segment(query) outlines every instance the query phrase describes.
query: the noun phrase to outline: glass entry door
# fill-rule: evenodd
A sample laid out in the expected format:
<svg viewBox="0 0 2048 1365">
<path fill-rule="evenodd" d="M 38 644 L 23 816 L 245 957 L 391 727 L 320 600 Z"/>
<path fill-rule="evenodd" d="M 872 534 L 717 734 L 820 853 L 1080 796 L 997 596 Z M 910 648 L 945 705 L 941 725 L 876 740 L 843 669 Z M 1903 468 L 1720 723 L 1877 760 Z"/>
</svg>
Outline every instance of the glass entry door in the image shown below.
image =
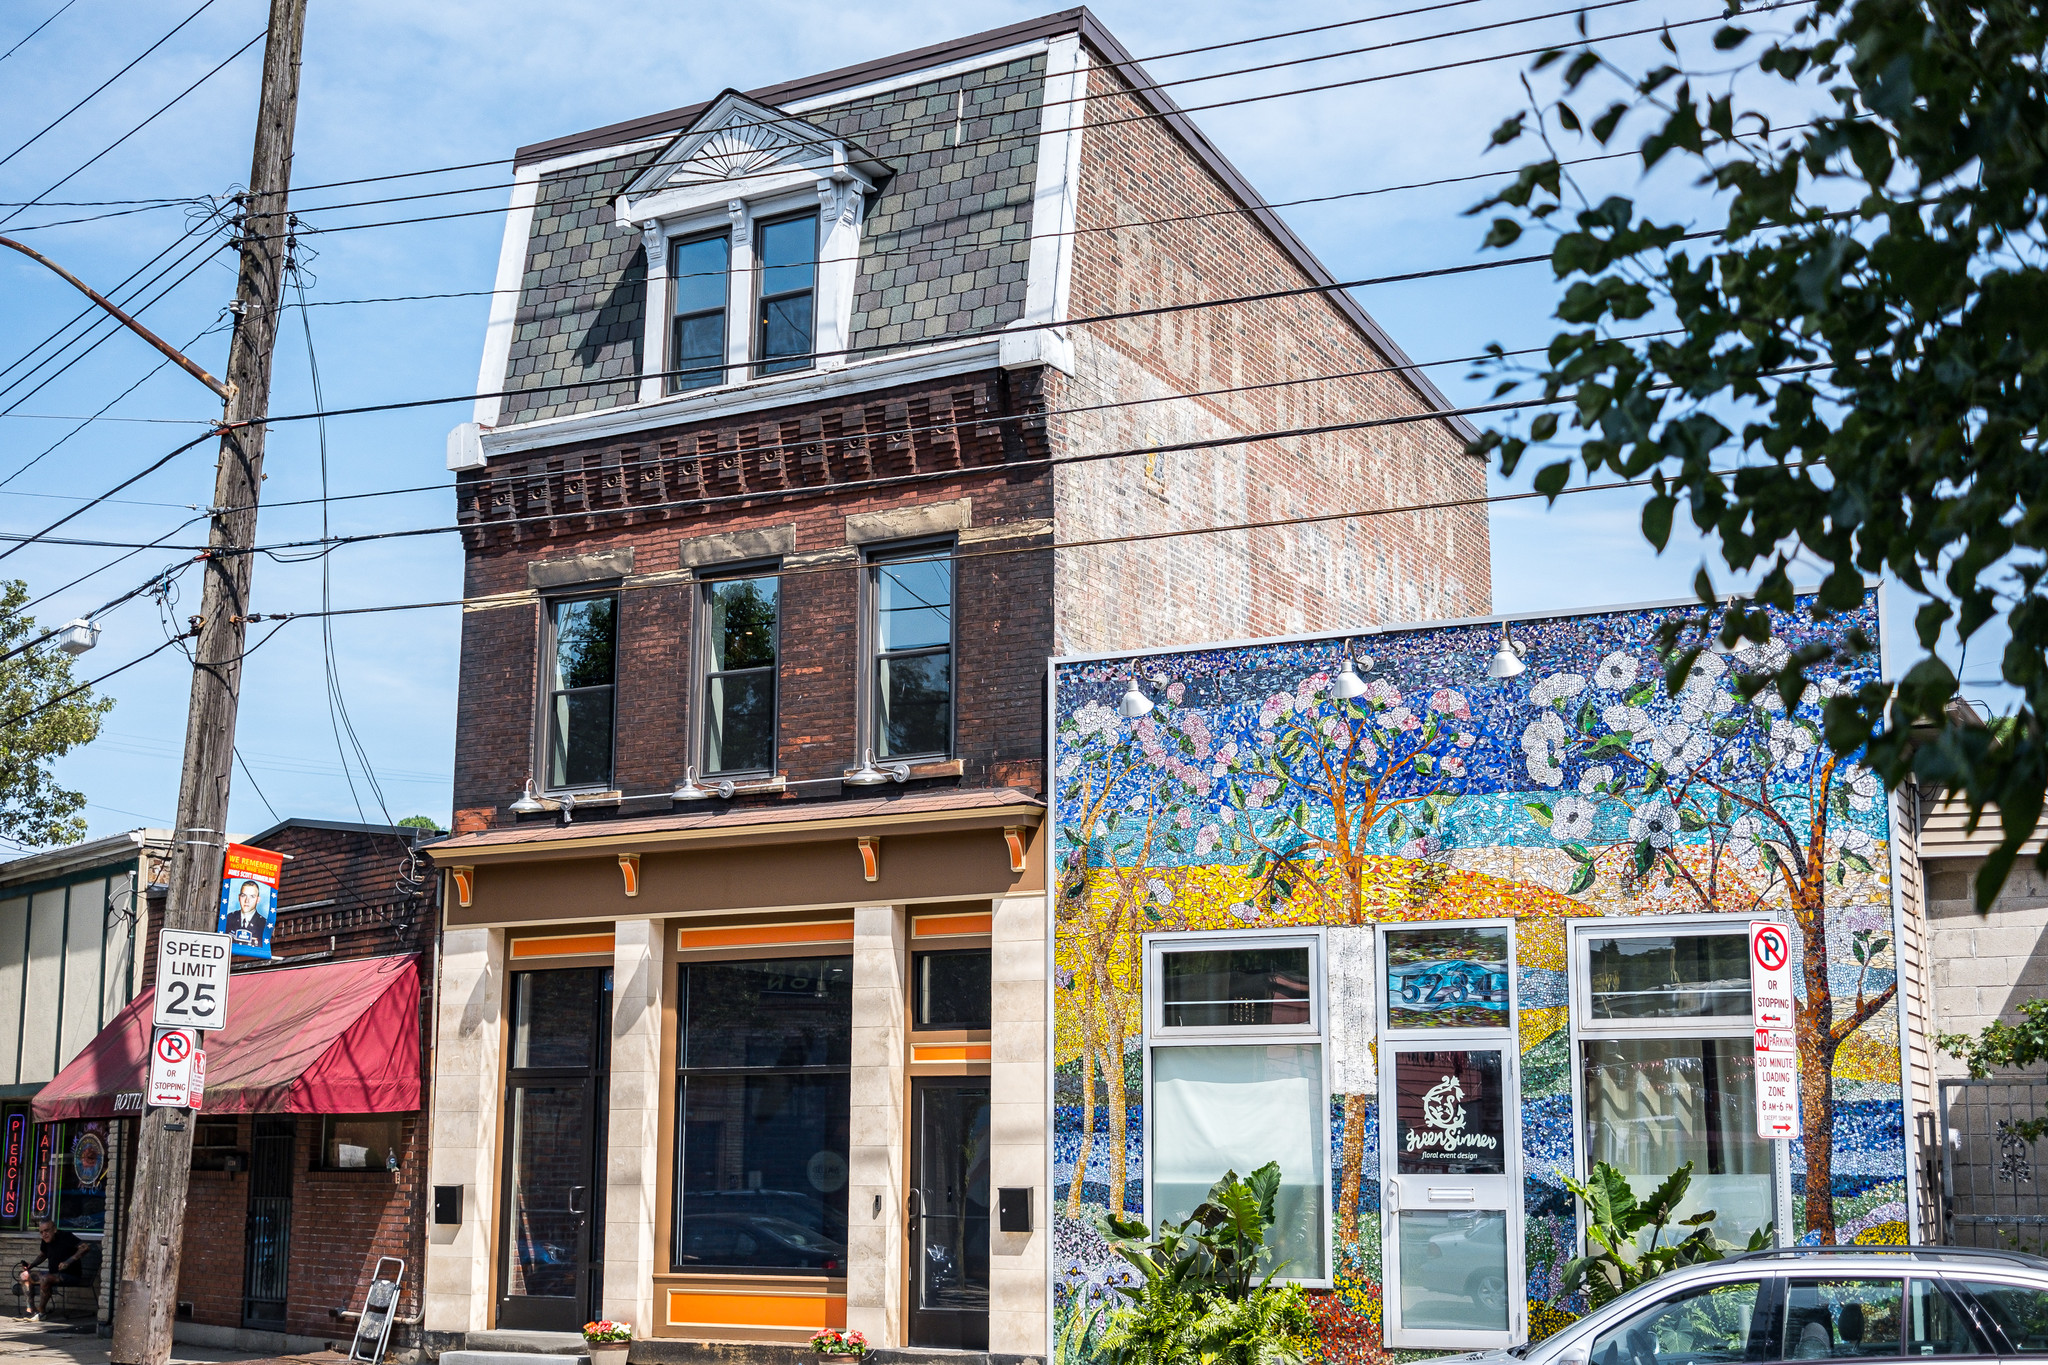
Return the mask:
<svg viewBox="0 0 2048 1365">
<path fill-rule="evenodd" d="M 1524 1319 L 1519 1136 L 1515 1119 L 1514 1044 L 1444 1041 L 1384 1044 L 1383 1189 L 1386 1341 L 1389 1346 L 1475 1348 L 1510 1345 L 1520 1338 Z"/>
<path fill-rule="evenodd" d="M 913 1178 L 906 1223 L 911 1263 L 908 1345 L 985 1350 L 988 1344 L 990 1200 L 989 1165 L 990 1086 L 986 1077 L 967 1078 L 921 1078 L 914 1080 Z"/>
<path fill-rule="evenodd" d="M 596 1316 L 601 1292 L 606 1090 L 611 993 L 610 968 L 593 967 L 516 973 L 511 978 L 511 1048 L 508 1056 L 497 1326 L 502 1330 L 572 1331 Z"/>
</svg>

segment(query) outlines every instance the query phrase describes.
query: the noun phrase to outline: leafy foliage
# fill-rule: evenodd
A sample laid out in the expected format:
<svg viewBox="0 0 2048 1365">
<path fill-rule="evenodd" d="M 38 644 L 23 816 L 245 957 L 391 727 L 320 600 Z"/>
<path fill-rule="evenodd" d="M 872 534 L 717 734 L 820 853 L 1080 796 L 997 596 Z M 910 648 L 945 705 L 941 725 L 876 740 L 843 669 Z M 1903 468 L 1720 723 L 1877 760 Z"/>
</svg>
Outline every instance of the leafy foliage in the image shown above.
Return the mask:
<svg viewBox="0 0 2048 1365">
<path fill-rule="evenodd" d="M 1853 609 L 1869 576 L 1887 572 L 1927 598 L 1914 623 L 1924 655 L 1894 684 L 1874 682 L 1827 702 L 1825 740 L 1844 758 L 1862 746 L 1889 788 L 1909 778 L 1963 792 L 1975 820 L 1996 805 L 2003 839 L 1976 881 L 1979 908 L 1988 907 L 2041 814 L 2048 777 L 2048 508 L 2048 462 L 2040 442 L 2048 361 L 2048 139 L 2048 12 L 2038 0 L 1827 0 L 1782 10 L 1783 36 L 1758 36 L 1745 15 L 1782 6 L 1736 0 L 1714 40 L 1716 66 L 1735 65 L 1737 80 L 1686 71 L 1668 34 L 1669 63 L 1628 73 L 1587 44 L 1542 54 L 1537 71 L 1564 62 L 1557 98 L 1516 115 L 1494 132 L 1496 146 L 1540 137 L 1544 153 L 1474 213 L 1498 209 L 1486 245 L 1505 248 L 1533 226 L 1554 233 L 1550 264 L 1564 287 L 1545 365 L 1529 377 L 1569 407 L 1534 418 L 1524 436 L 1487 432 L 1474 449 L 1497 452 L 1506 473 L 1566 422 L 1586 434 L 1579 451 L 1586 470 L 1652 480 L 1641 529 L 1661 551 L 1682 505 L 1735 571 L 1762 570 L 1754 602 L 1792 610 L 1795 555 L 1824 568 L 1815 614 Z M 1552 130 L 1606 146 L 1634 130 L 1645 168 L 1675 157 L 1698 167 L 1724 218 L 1715 231 L 1647 216 L 1626 196 L 1593 201 L 1572 182 Z M 2012 633 L 2000 670 L 2023 699 L 2002 725 L 1987 727 L 1955 705 L 1957 677 L 1932 651 L 1946 624 L 1966 643 L 2003 609 Z M 1727 646 L 1768 638 L 1766 613 L 1738 602 L 1719 609 L 1705 568 L 1695 583 L 1706 613 L 1673 632 L 1667 685 L 1675 692 L 1713 633 Z M 1827 649 L 1795 650 L 1755 685 L 1776 687 L 1789 708 Z M 1811 120 L 1780 127 L 1768 112 L 1790 97 L 1815 107 Z M 1538 471 L 1535 486 L 1555 497 L 1573 472 L 1568 460 Z M 1617 97 L 1582 115 L 1597 78 L 1618 81 Z M 1503 393 L 1519 384 L 1497 351 Z"/>
<path fill-rule="evenodd" d="M 1666 1244 L 1662 1239 L 1685 1195 L 1694 1168 L 1690 1160 L 1676 1170 L 1645 1199 L 1638 1201 L 1623 1174 L 1608 1162 L 1597 1162 L 1587 1183 L 1563 1174 L 1564 1185 L 1585 1205 L 1588 1253 L 1569 1262 L 1563 1273 L 1561 1292 L 1569 1294 L 1583 1288 L 1596 1308 L 1675 1268 L 1723 1259 L 1724 1247 L 1710 1230 L 1717 1213 L 1710 1209 L 1677 1221 L 1677 1226 L 1692 1229 L 1676 1241 Z M 1772 1245 L 1772 1229 L 1768 1226 L 1752 1233 L 1746 1250 L 1761 1250 Z"/>
<path fill-rule="evenodd" d="M 84 794 L 59 786 L 50 770 L 51 761 L 97 737 L 101 721 L 114 703 L 80 686 L 72 676 L 72 657 L 47 644 L 0 661 L 0 718 L 35 713 L 0 730 L 0 839 L 32 848 L 74 843 L 85 835 Z M 29 597 L 26 583 L 12 579 L 0 591 L 0 654 L 20 647 L 45 632 L 20 610 Z"/>
<path fill-rule="evenodd" d="M 431 817 L 420 814 L 403 817 L 398 822 L 398 826 L 406 828 L 416 828 L 429 831 L 437 831 L 441 828 L 440 823 Z"/>
<path fill-rule="evenodd" d="M 1244 1178 L 1228 1171 L 1186 1221 L 1165 1224 L 1152 1236 L 1144 1223 L 1114 1215 L 1098 1215 L 1095 1224 L 1114 1252 L 1138 1271 L 1138 1283 L 1116 1287 L 1128 1299 L 1104 1315 L 1094 1348 L 1113 1365 L 1299 1365 L 1303 1355 L 1290 1341 L 1313 1333 L 1315 1323 L 1299 1286 L 1272 1283 L 1285 1265 L 1271 1265 L 1264 1239 L 1274 1220 L 1281 1175 L 1277 1163 L 1268 1163 Z M 1092 1316 L 1079 1329 L 1084 1337 L 1097 1324 Z"/>
<path fill-rule="evenodd" d="M 1964 1061 L 1972 1078 L 1983 1079 L 1995 1068 L 2021 1068 L 2048 1061 L 2048 1000 L 2034 999 L 2018 1005 L 2021 1018 L 2015 1025 L 1996 1020 L 1976 1034 L 1941 1033 L 1936 1036 L 1937 1045 L 1945 1052 Z"/>
</svg>

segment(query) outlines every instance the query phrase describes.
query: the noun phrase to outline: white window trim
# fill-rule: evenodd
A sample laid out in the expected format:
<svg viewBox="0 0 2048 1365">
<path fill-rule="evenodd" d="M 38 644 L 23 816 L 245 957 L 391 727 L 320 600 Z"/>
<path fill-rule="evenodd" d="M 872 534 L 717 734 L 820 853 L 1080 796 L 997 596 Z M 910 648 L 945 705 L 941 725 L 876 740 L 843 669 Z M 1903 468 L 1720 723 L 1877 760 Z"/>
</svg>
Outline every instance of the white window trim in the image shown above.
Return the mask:
<svg viewBox="0 0 2048 1365">
<path fill-rule="evenodd" d="M 814 302 L 814 360 L 806 371 L 833 371 L 847 365 L 853 298 L 858 275 L 861 233 L 866 196 L 875 190 L 872 182 L 845 164 L 843 144 L 835 144 L 832 164 L 794 168 L 782 174 L 739 182 L 747 192 L 736 196 L 733 182 L 692 184 L 658 192 L 630 205 L 621 197 L 620 216 L 640 229 L 648 265 L 639 402 L 646 404 L 673 397 L 667 386 L 671 301 L 669 262 L 672 242 L 725 229 L 730 241 L 726 326 L 726 371 L 717 383 L 688 391 L 693 394 L 730 390 L 770 379 L 787 379 L 793 371 L 758 377 L 753 374 L 752 337 L 756 270 L 754 225 L 760 221 L 815 209 L 819 223 Z"/>
<path fill-rule="evenodd" d="M 1316 1277 L 1279 1276 L 1280 1282 L 1311 1288 L 1334 1288 L 1334 1218 L 1331 1211 L 1331 1163 L 1327 1135 L 1327 1115 L 1330 1092 L 1331 1048 L 1327 1026 L 1324 934 L 1321 928 L 1176 932 L 1141 936 L 1143 1029 L 1141 1033 L 1143 1133 L 1143 1204 L 1145 1222 L 1156 1232 L 1156 1203 L 1153 1186 L 1157 1147 L 1154 1141 L 1153 1054 L 1154 1047 L 1207 1046 L 1319 1045 L 1319 1093 L 1323 1100 L 1319 1132 L 1325 1133 L 1319 1171 L 1323 1274 Z M 1207 947 L 1294 945 L 1301 942 L 1311 945 L 1311 1020 L 1315 1028 L 1240 1026 L 1231 1029 L 1163 1030 L 1158 1026 L 1160 973 L 1156 962 L 1161 952 Z"/>
<path fill-rule="evenodd" d="M 1519 984 L 1516 957 L 1516 927 L 1512 918 L 1477 920 L 1412 921 L 1378 925 L 1374 991 L 1381 1024 L 1381 1040 L 1407 1042 L 1447 1039 L 1453 1042 L 1494 1042 L 1515 1037 L 1519 1006 Z M 1390 1020 L 1388 939 L 1405 931 L 1437 929 L 1503 928 L 1507 933 L 1507 969 L 1509 992 L 1504 1024 L 1492 1027 L 1395 1027 Z M 1386 1075 L 1382 1058 L 1382 1075 Z"/>
<path fill-rule="evenodd" d="M 1589 952 L 1592 939 L 1694 937 L 1716 934 L 1747 936 L 1750 921 L 1774 916 L 1696 914 L 1681 916 L 1659 916 L 1652 919 L 1570 921 L 1569 1015 L 1578 1023 L 1578 1033 L 1588 1039 L 1672 1036 L 1676 1034 L 1701 1037 L 1748 1037 L 1753 1031 L 1752 1015 L 1615 1020 L 1595 1018 L 1592 1009 L 1592 987 Z"/>
<path fill-rule="evenodd" d="M 1773 911 L 1739 915 L 1707 912 L 1659 916 L 1649 919 L 1574 918 L 1566 920 L 1566 958 L 1569 999 L 1567 1015 L 1573 1168 L 1579 1181 L 1590 1177 L 1586 1137 L 1586 1114 L 1581 1042 L 1591 1040 L 1681 1036 L 1709 1037 L 1752 1036 L 1753 1021 L 1738 1018 L 1732 1031 L 1722 1027 L 1728 1021 L 1701 1020 L 1702 1028 L 1686 1031 L 1683 1020 L 1658 1020 L 1659 1028 L 1615 1027 L 1615 1021 L 1591 1022 L 1588 1001 L 1590 973 L 1585 946 L 1586 940 L 1632 931 L 1644 936 L 1746 930 L 1752 920 L 1772 920 L 1789 924 L 1789 917 Z M 1777 1247 L 1792 1245 L 1787 1224 L 1793 1205 L 1788 1142 L 1773 1142 L 1773 1226 Z M 1578 1254 L 1585 1255 L 1586 1243 L 1583 1210 L 1572 1200 Z M 1791 937 L 1796 960 L 1801 939 L 1795 932 Z"/>
</svg>

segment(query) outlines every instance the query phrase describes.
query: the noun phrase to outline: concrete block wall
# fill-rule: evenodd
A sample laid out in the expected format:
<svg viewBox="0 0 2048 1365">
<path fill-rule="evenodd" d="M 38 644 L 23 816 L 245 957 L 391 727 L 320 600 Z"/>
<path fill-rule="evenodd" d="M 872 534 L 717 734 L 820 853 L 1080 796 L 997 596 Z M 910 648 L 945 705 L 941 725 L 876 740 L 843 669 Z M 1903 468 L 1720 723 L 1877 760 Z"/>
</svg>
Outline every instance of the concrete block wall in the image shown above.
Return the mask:
<svg viewBox="0 0 2048 1365">
<path fill-rule="evenodd" d="M 1057 650 L 1062 653 L 1130 649 L 1487 613 L 1491 605 L 1490 553 L 1485 508 L 1470 508 L 1059 552 Z M 1141 449 L 1184 441 L 1421 413 L 1428 407 L 1408 381 L 1383 371 L 1389 361 L 1325 295 L 1308 295 L 1239 307 L 1211 308 L 1071 328 L 1077 372 L 1048 383 L 1052 435 L 1061 452 Z M 1234 211 L 1244 206 L 1163 122 L 1148 117 L 1113 69 L 1091 54 L 1069 314 L 1077 317 L 1309 285 L 1314 282 L 1254 220 Z M 1062 541 L 1433 501 L 1485 493 L 1485 469 L 1444 421 L 1431 420 L 1320 436 L 1075 464 L 1056 474 L 1059 531 Z M 1285 380 L 1346 373 L 1357 377 L 1310 384 L 1280 384 Z M 1131 401 L 1197 393 L 1211 396 L 1157 403 Z M 1213 391 L 1266 384 L 1246 393 Z"/>
<path fill-rule="evenodd" d="M 1996 1020 L 2017 1021 L 2019 1004 L 2048 995 L 2048 878 L 2025 857 L 2016 866 L 1991 912 L 1981 915 L 1974 906 L 1972 883 L 1978 863 L 1973 859 L 1926 862 L 1927 918 L 1931 941 L 1933 1025 L 1939 1032 L 1974 1033 Z M 1967 1071 L 1958 1059 L 1936 1052 L 1934 1062 L 1938 1076 L 1962 1077 Z"/>
</svg>

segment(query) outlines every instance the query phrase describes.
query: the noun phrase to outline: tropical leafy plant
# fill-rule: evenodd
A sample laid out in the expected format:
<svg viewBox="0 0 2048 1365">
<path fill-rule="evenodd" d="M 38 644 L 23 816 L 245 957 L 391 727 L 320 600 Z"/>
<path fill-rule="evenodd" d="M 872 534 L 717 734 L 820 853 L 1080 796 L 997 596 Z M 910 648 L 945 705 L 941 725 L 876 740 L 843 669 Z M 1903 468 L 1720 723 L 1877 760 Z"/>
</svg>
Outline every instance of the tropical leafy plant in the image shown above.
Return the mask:
<svg viewBox="0 0 2048 1365">
<path fill-rule="evenodd" d="M 1273 1222 L 1281 1177 L 1278 1164 L 1269 1162 L 1245 1178 L 1228 1171 L 1186 1221 L 1163 1224 L 1154 1236 L 1144 1223 L 1114 1215 L 1098 1215 L 1095 1224 L 1114 1252 L 1138 1271 L 1137 1283 L 1115 1287 L 1128 1301 L 1112 1307 L 1103 1318 L 1095 1347 L 1111 1365 L 1299 1365 L 1303 1357 L 1292 1341 L 1312 1333 L 1315 1324 L 1299 1286 L 1272 1283 L 1286 1265 L 1274 1261 L 1264 1241 Z"/>
<path fill-rule="evenodd" d="M 1596 1163 L 1589 1181 L 1583 1183 L 1563 1174 L 1564 1184 L 1585 1206 L 1588 1253 L 1569 1262 L 1563 1273 L 1562 1292 L 1571 1293 L 1583 1288 L 1596 1308 L 1667 1272 L 1687 1265 L 1723 1259 L 1726 1247 L 1710 1231 L 1717 1214 L 1710 1209 L 1676 1221 L 1673 1217 L 1689 1186 L 1694 1164 L 1688 1161 L 1640 1202 L 1621 1172 L 1605 1161 Z M 1761 1250 L 1773 1245 L 1773 1224 L 1752 1232 L 1746 1250 Z M 1668 1245 L 1663 1240 L 1664 1231 L 1674 1225 L 1692 1230 Z"/>
</svg>

